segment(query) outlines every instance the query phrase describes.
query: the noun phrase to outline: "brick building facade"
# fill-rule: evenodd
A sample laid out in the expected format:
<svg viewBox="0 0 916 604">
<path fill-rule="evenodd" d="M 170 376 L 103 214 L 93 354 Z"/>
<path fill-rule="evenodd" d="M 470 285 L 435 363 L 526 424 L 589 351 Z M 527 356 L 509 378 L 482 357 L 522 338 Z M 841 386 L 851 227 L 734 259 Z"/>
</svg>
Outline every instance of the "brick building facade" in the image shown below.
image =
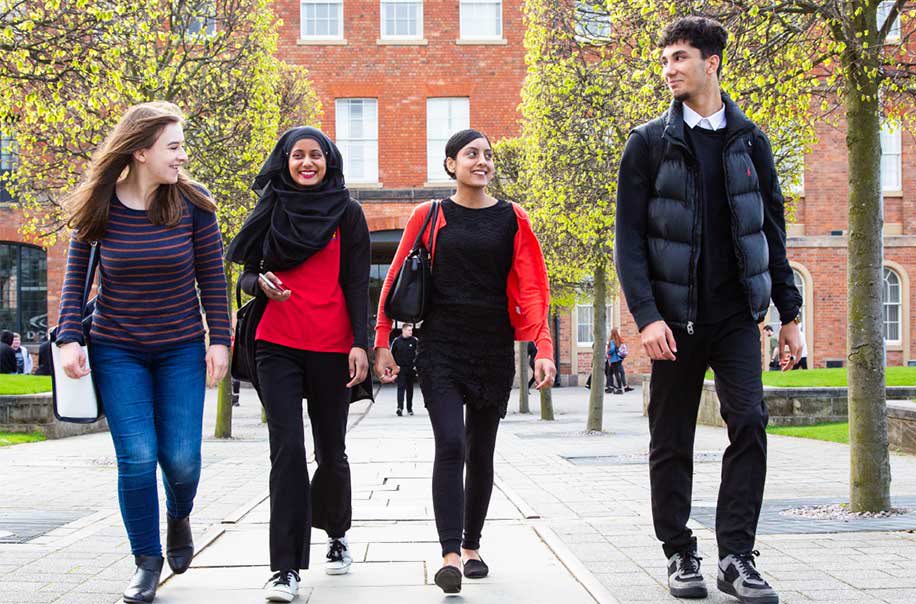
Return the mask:
<svg viewBox="0 0 916 604">
<path fill-rule="evenodd" d="M 279 53 L 284 60 L 307 67 L 323 108 L 322 128 L 337 141 L 344 155 L 348 184 L 365 209 L 373 241 L 371 293 L 375 306 L 381 283 L 410 212 L 417 202 L 448 195 L 452 190 L 441 165 L 445 140 L 454 131 L 471 125 L 485 132 L 494 140 L 518 134 L 520 92 L 525 73 L 521 0 L 276 0 L 274 7 L 283 22 L 279 32 Z M 820 367 L 843 359 L 845 347 L 846 164 L 844 131 L 821 124 L 818 143 L 806 160 L 804 196 L 795 210 L 795 223 L 790 227 L 789 255 L 805 297 L 804 323 L 811 365 Z M 910 136 L 888 137 L 888 168 L 896 161 L 898 182 L 885 196 L 887 289 L 893 296 L 888 311 L 897 318 L 888 347 L 888 364 L 904 364 L 915 357 L 916 326 L 911 319 L 916 271 L 916 141 Z M 582 383 L 591 363 L 590 306 L 583 306 L 561 313 L 556 323 L 560 372 L 564 383 Z M 639 350 L 637 331 L 621 299 L 615 299 L 610 308 L 610 325 L 619 327 L 630 346 L 627 371 L 646 372 L 649 363 Z M 47 312 L 50 323 L 55 323 L 66 245 L 59 244 L 47 253 Z M 15 205 L 0 203 L 0 244 L 21 242 Z M 1 313 L 14 299 L 0 249 Z"/>
</svg>

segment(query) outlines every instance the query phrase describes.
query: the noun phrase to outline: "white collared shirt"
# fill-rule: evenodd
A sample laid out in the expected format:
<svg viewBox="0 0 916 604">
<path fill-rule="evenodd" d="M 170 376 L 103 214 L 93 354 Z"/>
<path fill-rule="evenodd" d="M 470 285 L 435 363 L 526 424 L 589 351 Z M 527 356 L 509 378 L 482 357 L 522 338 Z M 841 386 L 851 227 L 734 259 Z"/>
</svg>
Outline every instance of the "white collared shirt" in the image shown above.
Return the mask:
<svg viewBox="0 0 916 604">
<path fill-rule="evenodd" d="M 684 122 L 692 129 L 698 125 L 702 128 L 715 131 L 726 128 L 726 122 L 725 107 L 724 103 L 718 111 L 708 117 L 704 117 L 692 109 L 686 103 L 682 103 Z"/>
</svg>

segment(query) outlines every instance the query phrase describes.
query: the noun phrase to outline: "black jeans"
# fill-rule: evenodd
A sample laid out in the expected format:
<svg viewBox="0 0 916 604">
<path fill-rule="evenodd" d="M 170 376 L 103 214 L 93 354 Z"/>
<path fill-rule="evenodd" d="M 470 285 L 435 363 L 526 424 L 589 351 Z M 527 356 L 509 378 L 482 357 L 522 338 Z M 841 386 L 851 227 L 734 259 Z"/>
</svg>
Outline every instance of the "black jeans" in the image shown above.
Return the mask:
<svg viewBox="0 0 916 604">
<path fill-rule="evenodd" d="M 627 387 L 626 375 L 623 366 L 623 361 L 616 361 L 618 362 L 609 363 L 609 384 L 613 383 L 613 387 L 617 389 L 622 389 Z"/>
<path fill-rule="evenodd" d="M 720 557 L 733 553 L 745 553 L 753 549 L 766 476 L 766 429 L 768 414 L 762 395 L 759 329 L 751 319 L 740 316 L 718 324 L 697 326 L 694 335 L 673 328 L 678 350 L 676 361 L 653 361 L 649 410 L 650 436 L 650 477 L 653 518 L 657 537 L 662 541 L 666 557 L 697 545 L 687 524 L 691 508 L 695 427 L 705 372 L 710 365 L 715 373 L 716 389 L 730 442 L 724 454 L 717 509 L 716 530 Z"/>
<path fill-rule="evenodd" d="M 497 432 L 501 415 L 500 407 L 494 405 L 477 408 L 470 404 L 464 405 L 460 386 L 429 388 L 420 382 L 435 437 L 435 452 L 432 483 L 434 512 L 443 556 L 449 553 L 460 553 L 460 547 L 473 550 L 479 549 L 482 529 L 485 521 L 493 487 L 494 471 L 493 463 Z"/>
<path fill-rule="evenodd" d="M 406 403 L 408 412 L 412 412 L 415 376 L 413 368 L 406 367 L 400 369 L 397 378 L 397 409 L 402 410 L 404 406 L 405 393 L 406 395 Z"/>
<path fill-rule="evenodd" d="M 346 426 L 349 407 L 349 392 L 345 385 L 349 380 L 348 354 L 303 351 L 259 340 L 256 355 L 261 400 L 267 412 L 271 456 L 270 487 L 270 556 L 272 571 L 308 569 L 311 526 L 324 529 L 330 537 L 342 537 L 350 527 L 352 516 L 351 478 L 345 447 Z M 310 486 L 304 440 L 302 397 L 308 400 L 308 412 L 314 441 L 317 467 Z"/>
</svg>

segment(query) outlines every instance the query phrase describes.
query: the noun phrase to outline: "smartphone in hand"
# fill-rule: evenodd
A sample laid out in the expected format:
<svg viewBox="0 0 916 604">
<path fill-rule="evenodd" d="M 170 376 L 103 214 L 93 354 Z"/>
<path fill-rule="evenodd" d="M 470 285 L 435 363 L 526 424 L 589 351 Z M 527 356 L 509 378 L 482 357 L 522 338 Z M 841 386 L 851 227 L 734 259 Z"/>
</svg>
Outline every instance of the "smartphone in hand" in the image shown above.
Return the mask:
<svg viewBox="0 0 916 604">
<path fill-rule="evenodd" d="M 259 279 L 267 288 L 276 293 L 283 293 L 284 290 L 279 287 L 274 283 L 263 273 L 258 274 Z"/>
</svg>

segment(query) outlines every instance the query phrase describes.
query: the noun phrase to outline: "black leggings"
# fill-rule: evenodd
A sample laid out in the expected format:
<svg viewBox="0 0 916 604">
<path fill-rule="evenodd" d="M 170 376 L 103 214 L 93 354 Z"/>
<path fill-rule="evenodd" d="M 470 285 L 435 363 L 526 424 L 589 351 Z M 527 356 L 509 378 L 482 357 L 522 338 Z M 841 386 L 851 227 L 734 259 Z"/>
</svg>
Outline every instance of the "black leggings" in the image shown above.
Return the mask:
<svg viewBox="0 0 916 604">
<path fill-rule="evenodd" d="M 479 550 L 481 533 L 486 517 L 493 486 L 494 470 L 493 465 L 496 437 L 502 410 L 497 406 L 478 408 L 463 405 L 463 396 L 457 386 L 424 389 L 424 395 L 435 438 L 435 453 L 432 483 L 434 511 L 443 556 L 449 553 L 460 553 L 460 548 Z M 467 466 L 464 486 L 461 480 Z"/>
<path fill-rule="evenodd" d="M 346 386 L 349 379 L 348 354 L 304 351 L 258 341 L 256 355 L 261 400 L 267 412 L 270 447 L 270 555 L 271 571 L 308 569 L 311 527 L 324 529 L 330 537 L 343 537 L 350 527 L 352 515 L 351 478 L 345 447 L 346 426 L 349 408 L 349 392 Z M 303 396 L 308 399 L 308 411 L 315 447 L 317 468 L 310 486 L 305 450 L 302 401 Z"/>
</svg>

